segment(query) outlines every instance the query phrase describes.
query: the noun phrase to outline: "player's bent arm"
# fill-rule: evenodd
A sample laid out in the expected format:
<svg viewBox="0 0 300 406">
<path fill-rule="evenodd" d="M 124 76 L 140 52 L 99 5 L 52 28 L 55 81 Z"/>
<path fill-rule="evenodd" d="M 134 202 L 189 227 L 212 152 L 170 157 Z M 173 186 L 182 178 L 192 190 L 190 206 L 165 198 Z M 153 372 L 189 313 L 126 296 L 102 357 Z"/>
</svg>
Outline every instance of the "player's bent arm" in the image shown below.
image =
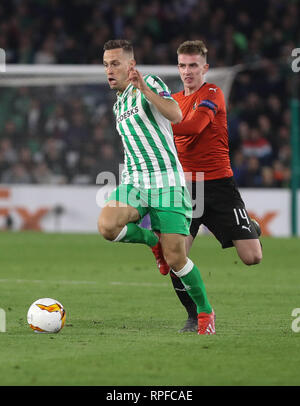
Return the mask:
<svg viewBox="0 0 300 406">
<path fill-rule="evenodd" d="M 176 135 L 183 135 L 187 136 L 191 135 L 200 134 L 207 126 L 211 121 L 210 115 L 205 112 L 206 111 L 201 111 L 196 113 L 193 118 L 189 120 L 184 120 L 180 123 L 172 124 L 173 133 Z"/>
<path fill-rule="evenodd" d="M 162 97 L 151 90 L 138 70 L 132 67 L 129 69 L 128 76 L 129 80 L 133 86 L 137 88 L 142 92 L 149 102 L 151 102 L 157 109 L 160 113 L 172 123 L 179 123 L 182 119 L 182 113 L 180 108 L 175 100 Z"/>
<path fill-rule="evenodd" d="M 182 118 L 182 113 L 180 108 L 176 101 L 174 100 L 164 98 L 154 92 L 147 86 L 147 88 L 143 89 L 143 92 L 148 101 L 152 103 L 162 115 L 166 118 L 172 123 L 176 124 L 181 122 Z"/>
</svg>

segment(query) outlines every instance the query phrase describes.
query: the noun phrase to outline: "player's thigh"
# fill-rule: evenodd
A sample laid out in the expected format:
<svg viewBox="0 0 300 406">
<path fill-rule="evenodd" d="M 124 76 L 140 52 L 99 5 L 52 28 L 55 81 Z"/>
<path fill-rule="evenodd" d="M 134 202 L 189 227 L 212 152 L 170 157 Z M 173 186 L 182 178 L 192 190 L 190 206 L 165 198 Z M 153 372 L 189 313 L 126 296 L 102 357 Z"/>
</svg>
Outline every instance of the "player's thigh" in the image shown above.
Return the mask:
<svg viewBox="0 0 300 406">
<path fill-rule="evenodd" d="M 224 204 L 222 207 L 207 210 L 205 216 L 203 223 L 214 235 L 220 243 L 223 249 L 224 248 L 234 247 L 233 241 L 244 240 L 256 240 L 258 237 L 255 227 L 254 227 L 245 207 L 229 205 Z M 238 213 L 238 218 L 237 220 L 236 213 Z"/>
<path fill-rule="evenodd" d="M 203 219 L 203 223 L 216 237 L 224 248 L 232 247 L 235 240 L 248 240 L 257 239 L 258 237 L 256 230 L 252 223 L 240 194 L 234 180 L 231 178 L 225 178 L 216 181 L 208 182 L 205 192 L 205 205 Z"/>
<path fill-rule="evenodd" d="M 140 200 L 139 191 L 131 185 L 120 184 L 110 195 L 106 201 L 105 207 L 101 211 L 98 221 L 98 227 L 101 234 L 113 234 L 125 226 L 128 222 L 136 222 L 146 214 L 148 209 L 142 205 Z"/>
<path fill-rule="evenodd" d="M 103 208 L 99 216 L 98 223 L 99 230 L 101 233 L 101 229 L 112 230 L 117 228 L 124 227 L 127 223 L 132 222 L 137 222 L 140 217 L 139 211 L 135 208 L 122 202 L 116 201 L 109 201 Z"/>
</svg>

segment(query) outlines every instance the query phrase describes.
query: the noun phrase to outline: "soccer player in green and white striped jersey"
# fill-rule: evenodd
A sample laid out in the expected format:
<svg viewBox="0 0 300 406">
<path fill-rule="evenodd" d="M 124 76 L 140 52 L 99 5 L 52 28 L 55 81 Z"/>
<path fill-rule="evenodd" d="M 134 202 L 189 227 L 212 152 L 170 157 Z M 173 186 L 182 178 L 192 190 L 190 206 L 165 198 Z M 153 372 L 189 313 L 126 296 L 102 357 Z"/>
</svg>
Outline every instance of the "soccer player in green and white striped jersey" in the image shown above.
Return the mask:
<svg viewBox="0 0 300 406">
<path fill-rule="evenodd" d="M 181 122 L 182 114 L 178 105 L 170 95 L 169 89 L 159 77 L 152 75 L 142 76 L 135 66 L 132 44 L 125 40 L 110 40 L 104 46 L 103 62 L 110 88 L 117 90 L 117 100 L 113 108 L 116 119 L 116 127 L 121 137 L 124 148 L 125 163 L 121 183 L 109 197 L 99 216 L 98 229 L 105 239 L 116 242 L 147 244 L 154 252 L 159 270 L 172 268 L 173 272 L 180 278 L 197 307 L 198 315 L 198 334 L 215 334 L 214 312 L 208 300 L 204 284 L 198 269 L 186 255 L 185 239 L 189 232 L 192 213 L 191 200 L 185 184 L 184 172 L 178 158 L 174 143 L 171 123 Z M 141 228 L 137 224 L 149 212 L 152 230 Z"/>
</svg>

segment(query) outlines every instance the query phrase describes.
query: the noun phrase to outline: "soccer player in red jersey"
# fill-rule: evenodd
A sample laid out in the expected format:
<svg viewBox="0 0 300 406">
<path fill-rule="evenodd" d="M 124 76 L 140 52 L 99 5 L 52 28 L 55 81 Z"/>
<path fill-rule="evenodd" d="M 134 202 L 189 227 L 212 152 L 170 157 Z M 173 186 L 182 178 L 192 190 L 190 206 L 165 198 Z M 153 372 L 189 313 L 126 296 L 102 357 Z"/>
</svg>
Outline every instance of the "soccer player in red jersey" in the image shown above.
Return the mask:
<svg viewBox="0 0 300 406">
<path fill-rule="evenodd" d="M 240 258 L 246 265 L 258 264 L 262 258 L 262 251 L 259 239 L 260 228 L 257 222 L 249 217 L 243 201 L 236 185 L 230 163 L 229 153 L 226 108 L 224 97 L 222 90 L 214 84 L 205 82 L 204 76 L 209 68 L 207 61 L 207 49 L 203 41 L 187 41 L 180 45 L 177 51 L 179 73 L 184 87 L 183 91 L 171 95 L 178 102 L 183 114 L 183 120 L 178 124 L 172 125 L 177 152 L 187 178 L 191 183 L 190 192 L 198 210 L 194 209 L 193 219 L 190 228 L 190 234 L 186 239 L 186 247 L 188 253 L 202 223 L 215 235 L 223 248 L 235 247 Z M 183 284 L 171 271 L 170 273 L 173 285 L 180 300 L 187 310 L 188 318 L 184 327 L 181 331 L 197 331 L 197 315 L 194 304 L 191 300 Z M 203 193 L 197 193 L 197 173 L 204 173 Z M 203 212 L 199 211 L 202 200 Z"/>
</svg>

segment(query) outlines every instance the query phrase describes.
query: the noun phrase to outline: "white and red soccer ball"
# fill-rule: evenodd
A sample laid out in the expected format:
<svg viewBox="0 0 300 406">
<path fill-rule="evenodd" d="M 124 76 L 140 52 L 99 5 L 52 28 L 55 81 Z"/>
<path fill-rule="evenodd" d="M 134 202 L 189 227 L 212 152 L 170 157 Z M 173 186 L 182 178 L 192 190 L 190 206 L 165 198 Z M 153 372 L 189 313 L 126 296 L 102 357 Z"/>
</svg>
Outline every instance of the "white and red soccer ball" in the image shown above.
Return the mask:
<svg viewBox="0 0 300 406">
<path fill-rule="evenodd" d="M 49 298 L 41 298 L 32 303 L 28 311 L 27 315 L 27 319 L 28 323 L 33 330 L 38 333 L 58 333 L 63 327 L 65 323 L 66 317 L 66 313 L 63 306 L 59 301 Z"/>
</svg>

